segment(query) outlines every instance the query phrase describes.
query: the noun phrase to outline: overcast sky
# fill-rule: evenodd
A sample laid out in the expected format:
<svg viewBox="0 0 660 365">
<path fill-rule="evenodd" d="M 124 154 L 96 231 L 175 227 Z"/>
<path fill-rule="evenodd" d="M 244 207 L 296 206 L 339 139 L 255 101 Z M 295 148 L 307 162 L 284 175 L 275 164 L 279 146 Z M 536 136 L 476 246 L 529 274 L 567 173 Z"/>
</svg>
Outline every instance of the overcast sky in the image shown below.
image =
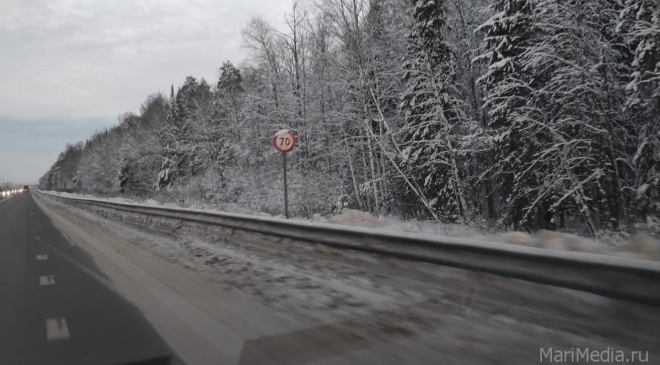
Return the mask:
<svg viewBox="0 0 660 365">
<path fill-rule="evenodd" d="M 116 123 L 119 114 L 129 111 L 137 112 L 146 96 L 157 91 L 168 92 L 170 84 L 180 85 L 188 74 L 211 81 L 215 80 L 222 62 L 229 60 L 237 64 L 245 57 L 245 50 L 241 49 L 241 30 L 252 15 L 260 15 L 279 28 L 292 0 L 25 0 L 0 0 L 0 177 L 22 182 L 36 182 L 56 159 L 66 143 L 84 140 L 96 130 Z"/>
</svg>

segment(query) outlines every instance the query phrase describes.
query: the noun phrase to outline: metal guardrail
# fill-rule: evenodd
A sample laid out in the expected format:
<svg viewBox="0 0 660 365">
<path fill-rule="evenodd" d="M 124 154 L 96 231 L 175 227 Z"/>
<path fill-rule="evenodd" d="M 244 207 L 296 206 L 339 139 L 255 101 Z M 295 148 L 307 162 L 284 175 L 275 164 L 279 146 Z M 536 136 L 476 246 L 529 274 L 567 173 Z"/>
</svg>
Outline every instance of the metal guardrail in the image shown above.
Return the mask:
<svg viewBox="0 0 660 365">
<path fill-rule="evenodd" d="M 587 253 L 558 251 L 500 243 L 392 232 L 379 230 L 229 213 L 147 206 L 90 199 L 67 197 L 45 193 L 39 193 L 67 203 L 88 205 L 151 216 L 226 227 L 285 238 L 326 245 L 332 247 L 384 255 L 407 260 L 447 266 L 493 274 L 521 280 L 587 292 L 618 299 L 660 306 L 660 263 L 649 261 Z"/>
</svg>

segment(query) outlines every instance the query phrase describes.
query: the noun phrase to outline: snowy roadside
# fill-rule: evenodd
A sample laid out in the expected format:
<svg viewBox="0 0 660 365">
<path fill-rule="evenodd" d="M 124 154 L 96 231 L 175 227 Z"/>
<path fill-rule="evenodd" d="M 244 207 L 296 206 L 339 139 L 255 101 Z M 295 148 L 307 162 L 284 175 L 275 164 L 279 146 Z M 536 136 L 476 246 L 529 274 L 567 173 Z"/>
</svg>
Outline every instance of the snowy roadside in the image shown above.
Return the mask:
<svg viewBox="0 0 660 365">
<path fill-rule="evenodd" d="M 572 251 L 611 255 L 650 260 L 660 260 L 660 240 L 645 233 L 638 234 L 633 236 L 611 233 L 594 239 L 567 233 L 544 230 L 540 230 L 534 234 L 516 231 L 483 233 L 468 225 L 452 224 L 445 224 L 436 222 L 405 221 L 392 217 L 374 217 L 368 213 L 349 209 L 345 209 L 339 214 L 326 219 L 318 214 L 309 219 L 295 218 L 294 220 L 378 229 L 384 231 L 414 233 L 444 237 L 463 238 L 481 241 L 495 242 L 554 250 Z M 135 204 L 149 206 L 243 214 L 267 217 L 273 217 L 269 214 L 262 212 L 253 212 L 233 204 L 216 204 L 204 206 L 192 206 L 183 208 L 177 204 L 169 203 L 164 204 L 152 199 L 138 201 L 125 198 L 99 198 L 87 195 L 49 191 L 44 192 L 65 197 L 100 200 L 109 202 Z"/>
<path fill-rule="evenodd" d="M 392 355 L 398 353 L 418 363 L 437 363 L 418 359 L 416 354 L 421 350 L 432 359 L 454 355 L 473 364 L 501 362 L 524 365 L 533 361 L 539 346 L 569 347 L 578 344 L 593 348 L 645 346 L 657 353 L 656 336 L 659 320 L 655 308 L 633 303 L 623 303 L 597 295 L 448 267 L 412 262 L 306 243 L 217 226 L 186 223 L 166 218 L 146 218 L 138 213 L 122 212 L 91 205 L 69 205 L 53 200 L 44 200 L 64 219 L 80 227 L 94 227 L 97 231 L 94 236 L 111 235 L 107 242 L 127 242 L 120 251 L 130 259 L 137 259 L 139 252 L 146 252 L 199 278 L 198 285 L 209 292 L 197 298 L 204 308 L 216 308 L 215 298 L 235 298 L 266 308 L 265 312 L 291 319 L 303 324 L 303 335 L 310 336 L 310 329 L 322 330 L 319 341 L 324 347 L 330 341 L 362 341 L 370 346 L 379 346 L 371 363 L 400 364 Z M 492 355 L 499 348 L 519 348 L 521 358 L 512 360 L 508 354 Z M 477 348 L 471 345 L 469 353 L 464 353 L 463 339 L 468 343 L 483 343 Z M 222 313 L 208 311 L 212 315 L 227 316 Z M 301 346 L 298 338 L 294 349 Z"/>
</svg>

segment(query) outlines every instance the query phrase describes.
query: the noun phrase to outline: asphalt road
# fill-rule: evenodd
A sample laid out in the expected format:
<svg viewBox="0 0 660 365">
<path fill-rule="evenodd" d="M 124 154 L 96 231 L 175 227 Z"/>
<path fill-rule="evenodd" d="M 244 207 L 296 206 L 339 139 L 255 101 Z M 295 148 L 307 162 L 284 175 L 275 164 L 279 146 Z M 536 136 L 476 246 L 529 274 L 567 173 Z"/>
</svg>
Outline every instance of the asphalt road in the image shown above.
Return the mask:
<svg viewBox="0 0 660 365">
<path fill-rule="evenodd" d="M 0 364 L 5 365 L 79 365 L 153 365 L 170 364 L 170 349 L 139 310 L 121 296 L 107 280 L 87 253 L 64 237 L 35 203 L 29 192 L 0 202 Z"/>
</svg>

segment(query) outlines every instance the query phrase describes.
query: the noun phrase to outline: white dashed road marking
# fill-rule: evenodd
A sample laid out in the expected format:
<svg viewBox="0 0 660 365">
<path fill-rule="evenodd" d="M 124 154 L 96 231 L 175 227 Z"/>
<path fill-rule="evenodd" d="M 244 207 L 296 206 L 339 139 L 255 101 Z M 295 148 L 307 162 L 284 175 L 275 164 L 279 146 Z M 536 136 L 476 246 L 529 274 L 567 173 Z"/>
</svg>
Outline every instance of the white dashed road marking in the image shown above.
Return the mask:
<svg viewBox="0 0 660 365">
<path fill-rule="evenodd" d="M 45 285 L 51 285 L 55 284 L 55 281 L 53 276 L 51 275 L 47 276 L 41 276 L 40 279 L 40 285 L 44 286 Z"/>
<path fill-rule="evenodd" d="M 43 260 L 47 260 L 48 258 L 47 254 L 41 254 L 36 256 L 36 259 L 40 261 Z"/>
<path fill-rule="evenodd" d="M 70 334 L 67 326 L 65 318 L 56 318 L 46 319 L 46 333 L 47 341 L 51 341 L 62 340 L 70 338 Z"/>
</svg>

